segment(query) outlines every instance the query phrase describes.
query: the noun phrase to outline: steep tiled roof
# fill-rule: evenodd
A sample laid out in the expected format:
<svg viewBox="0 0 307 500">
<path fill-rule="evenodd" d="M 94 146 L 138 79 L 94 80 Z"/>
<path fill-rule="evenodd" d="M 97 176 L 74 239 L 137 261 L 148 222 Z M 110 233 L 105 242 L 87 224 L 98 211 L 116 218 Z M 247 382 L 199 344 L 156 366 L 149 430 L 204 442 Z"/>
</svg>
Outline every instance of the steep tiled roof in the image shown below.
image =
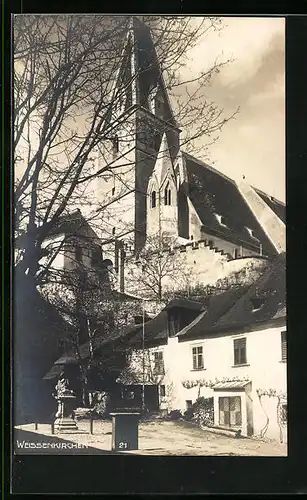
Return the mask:
<svg viewBox="0 0 307 500">
<path fill-rule="evenodd" d="M 275 199 L 274 197 L 270 196 L 256 188 L 254 188 L 257 193 L 267 204 L 276 214 L 285 224 L 286 220 L 286 209 L 285 204 Z"/>
<path fill-rule="evenodd" d="M 201 311 L 203 308 L 203 304 L 186 299 L 173 299 L 159 314 L 149 321 L 146 322 L 144 326 L 144 337 L 145 345 L 156 342 L 166 342 L 168 337 L 168 310 L 174 308 L 185 309 L 189 311 Z M 127 344 L 132 345 L 138 345 L 142 343 L 143 326 L 138 324 L 134 335 L 133 335 L 127 340 Z"/>
<path fill-rule="evenodd" d="M 286 303 L 285 270 L 285 255 L 281 254 L 272 268 L 267 270 L 248 290 L 246 294 L 238 301 L 233 306 L 215 325 L 216 328 L 223 327 L 232 327 L 254 323 L 272 319 L 277 316 L 280 317 L 284 312 L 284 318 L 286 313 L 285 307 Z M 253 301 L 256 297 L 263 301 L 263 305 L 255 309 L 253 305 Z"/>
<path fill-rule="evenodd" d="M 276 260 L 258 279 L 255 283 L 249 286 L 231 290 L 212 297 L 206 312 L 201 314 L 197 319 L 177 334 L 180 339 L 197 337 L 215 332 L 251 325 L 256 323 L 284 317 L 286 316 L 285 268 L 285 255 L 281 254 Z M 259 307 L 254 306 L 254 299 L 261 301 Z"/>
<path fill-rule="evenodd" d="M 259 242 L 252 237 L 246 228 L 252 229 L 255 237 L 259 239 L 262 244 L 263 253 L 269 255 L 275 255 L 276 251 L 241 195 L 235 182 L 208 165 L 186 153 L 183 154 L 187 171 L 189 196 L 206 232 L 251 248 L 259 252 Z M 282 203 L 275 201 L 273 203 L 269 196 L 259 191 L 260 195 L 275 212 L 279 216 L 284 218 L 284 207 Z M 214 214 L 221 215 L 225 220 L 226 228 L 220 224 Z"/>
<path fill-rule="evenodd" d="M 75 212 L 63 216 L 58 219 L 58 221 L 51 229 L 48 233 L 48 236 L 60 234 L 79 235 L 85 230 L 91 238 L 98 240 L 98 236 L 91 227 L 82 214 L 80 210 L 76 210 Z"/>
</svg>

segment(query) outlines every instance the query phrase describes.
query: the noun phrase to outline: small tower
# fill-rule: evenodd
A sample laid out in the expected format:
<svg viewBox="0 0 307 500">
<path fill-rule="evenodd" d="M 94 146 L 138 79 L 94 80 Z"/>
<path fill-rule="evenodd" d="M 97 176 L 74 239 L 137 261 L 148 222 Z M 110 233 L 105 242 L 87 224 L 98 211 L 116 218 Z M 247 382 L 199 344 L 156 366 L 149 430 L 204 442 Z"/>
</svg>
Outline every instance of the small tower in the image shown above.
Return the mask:
<svg viewBox="0 0 307 500">
<path fill-rule="evenodd" d="M 163 237 L 161 236 L 177 237 L 178 233 L 177 229 L 178 223 L 178 211 L 177 194 L 176 177 L 174 171 L 166 134 L 163 134 L 161 143 L 154 169 L 148 183 L 147 200 L 147 236 Z"/>
</svg>

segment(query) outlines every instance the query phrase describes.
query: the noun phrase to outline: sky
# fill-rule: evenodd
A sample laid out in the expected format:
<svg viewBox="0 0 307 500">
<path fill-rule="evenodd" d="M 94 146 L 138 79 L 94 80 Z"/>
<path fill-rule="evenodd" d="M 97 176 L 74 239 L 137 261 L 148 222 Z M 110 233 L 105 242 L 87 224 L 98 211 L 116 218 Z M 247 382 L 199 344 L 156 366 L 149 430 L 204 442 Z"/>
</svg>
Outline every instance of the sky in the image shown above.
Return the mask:
<svg viewBox="0 0 307 500">
<path fill-rule="evenodd" d="M 221 133 L 217 142 L 209 148 L 210 157 L 208 163 L 238 182 L 245 174 L 246 181 L 280 200 L 285 202 L 285 22 L 283 18 L 246 18 L 228 17 L 223 19 L 224 27 L 220 34 L 214 33 L 201 40 L 196 47 L 190 50 L 188 66 L 185 70 L 189 75 L 208 67 L 218 55 L 221 59 L 235 59 L 213 77 L 210 88 L 206 88 L 206 96 L 224 108 L 226 114 L 232 114 L 240 105 L 240 110 L 234 119 L 227 123 Z"/>
</svg>

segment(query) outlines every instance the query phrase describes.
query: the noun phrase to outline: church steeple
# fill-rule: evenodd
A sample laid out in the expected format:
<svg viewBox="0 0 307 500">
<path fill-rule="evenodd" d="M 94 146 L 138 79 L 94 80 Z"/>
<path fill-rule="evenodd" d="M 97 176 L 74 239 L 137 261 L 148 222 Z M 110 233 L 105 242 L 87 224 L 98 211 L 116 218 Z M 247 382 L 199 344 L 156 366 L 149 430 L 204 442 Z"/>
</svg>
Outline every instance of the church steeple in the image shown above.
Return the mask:
<svg viewBox="0 0 307 500">
<path fill-rule="evenodd" d="M 129 27 L 122 52 L 121 63 L 119 67 L 114 87 L 113 97 L 122 103 L 121 111 L 123 111 L 131 106 L 136 105 L 145 109 L 153 115 L 164 121 L 171 127 L 178 128 L 167 91 L 161 67 L 150 28 L 135 16 L 131 18 Z"/>
</svg>

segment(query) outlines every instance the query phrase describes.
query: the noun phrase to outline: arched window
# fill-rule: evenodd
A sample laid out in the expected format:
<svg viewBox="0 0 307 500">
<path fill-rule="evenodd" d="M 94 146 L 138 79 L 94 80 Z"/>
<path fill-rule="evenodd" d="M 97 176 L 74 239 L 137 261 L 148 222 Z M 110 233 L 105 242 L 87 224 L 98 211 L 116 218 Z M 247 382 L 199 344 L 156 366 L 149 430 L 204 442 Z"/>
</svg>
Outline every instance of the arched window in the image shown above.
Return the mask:
<svg viewBox="0 0 307 500">
<path fill-rule="evenodd" d="M 156 206 L 156 191 L 152 191 L 151 196 L 151 208 L 155 208 Z"/>
<path fill-rule="evenodd" d="M 157 88 L 152 85 L 151 85 L 149 89 L 148 96 L 148 106 L 149 110 L 153 113 L 155 113 L 155 99 L 157 91 Z"/>
<path fill-rule="evenodd" d="M 164 204 L 167 205 L 171 205 L 171 191 L 169 186 L 169 182 L 165 188 L 164 193 Z"/>
</svg>

